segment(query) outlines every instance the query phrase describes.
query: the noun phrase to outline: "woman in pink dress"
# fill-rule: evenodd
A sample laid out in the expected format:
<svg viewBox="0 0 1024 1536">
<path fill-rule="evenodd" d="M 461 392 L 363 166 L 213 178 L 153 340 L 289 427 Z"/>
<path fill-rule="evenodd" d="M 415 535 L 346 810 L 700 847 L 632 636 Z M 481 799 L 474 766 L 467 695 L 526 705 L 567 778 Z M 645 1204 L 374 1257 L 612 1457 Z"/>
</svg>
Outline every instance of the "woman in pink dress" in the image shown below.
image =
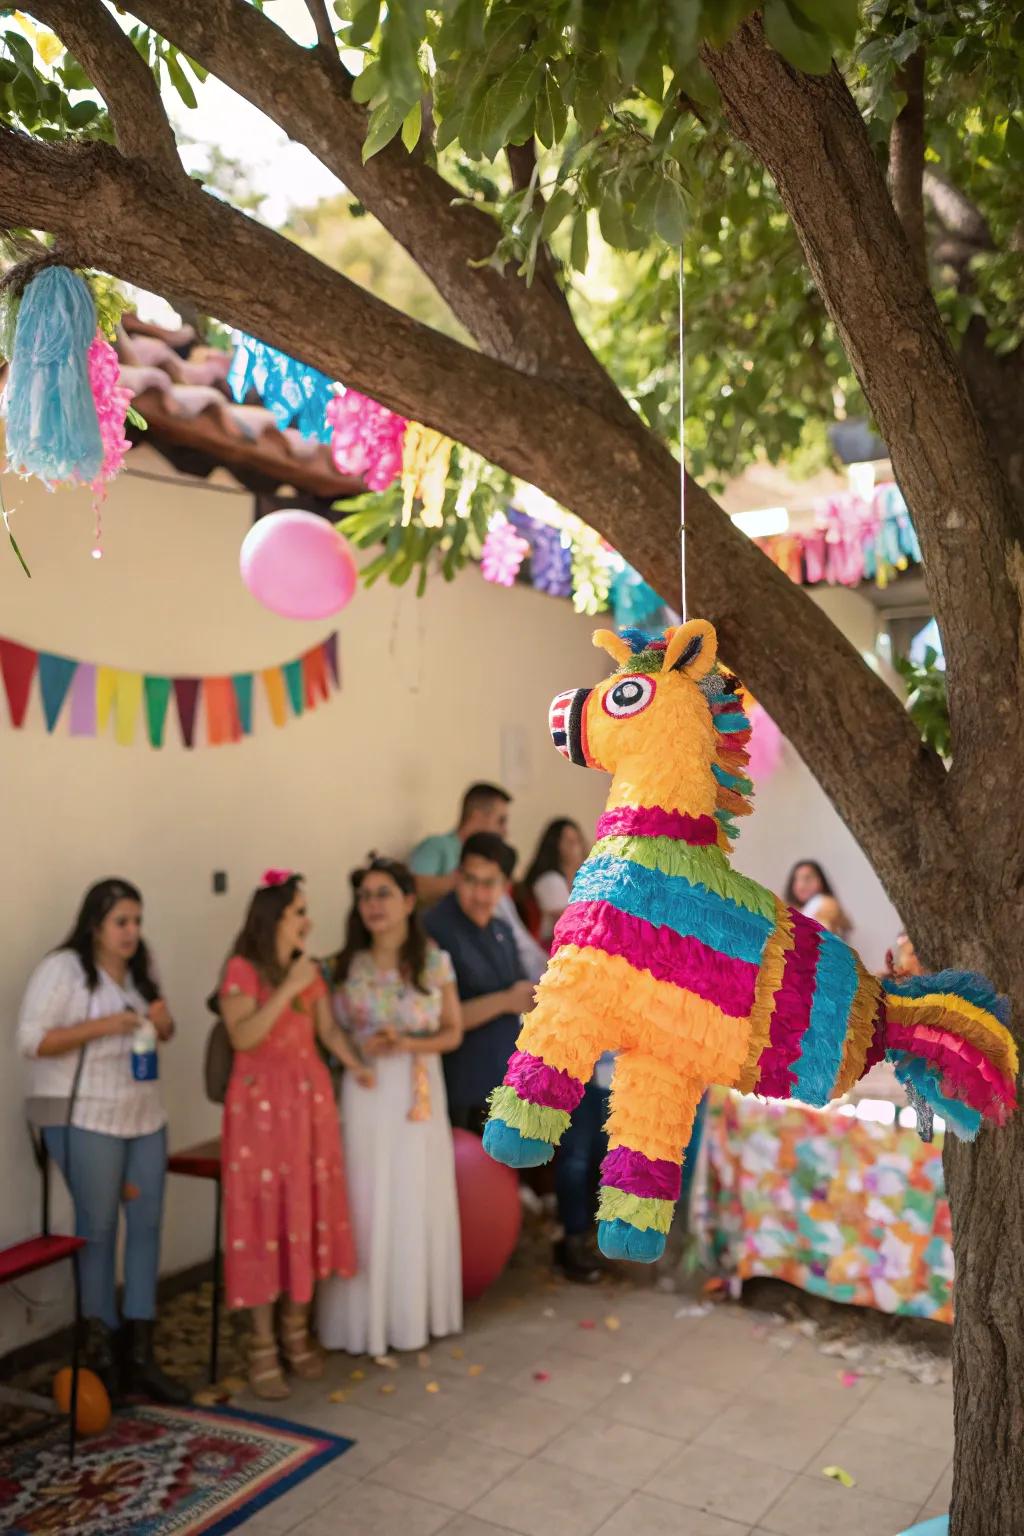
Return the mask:
<svg viewBox="0 0 1024 1536">
<path fill-rule="evenodd" d="M 309 1312 L 316 1282 L 331 1275 L 352 1276 L 356 1268 L 336 1107 L 329 1071 L 317 1052 L 317 1040 L 369 1087 L 375 1076 L 356 1056 L 332 1016 L 327 989 L 318 967 L 305 951 L 311 926 L 300 875 L 270 870 L 251 900 L 245 922 L 226 966 L 220 988 L 221 1011 L 235 1054 L 224 1106 L 222 1154 L 226 1238 L 225 1279 L 229 1307 L 251 1309 L 250 1384 L 255 1395 L 276 1400 L 288 1396 L 274 1331 L 274 1305 L 281 1297 L 280 1342 L 285 1364 L 297 1376 L 311 1380 L 322 1374 L 324 1364 L 309 1334 Z"/>
</svg>

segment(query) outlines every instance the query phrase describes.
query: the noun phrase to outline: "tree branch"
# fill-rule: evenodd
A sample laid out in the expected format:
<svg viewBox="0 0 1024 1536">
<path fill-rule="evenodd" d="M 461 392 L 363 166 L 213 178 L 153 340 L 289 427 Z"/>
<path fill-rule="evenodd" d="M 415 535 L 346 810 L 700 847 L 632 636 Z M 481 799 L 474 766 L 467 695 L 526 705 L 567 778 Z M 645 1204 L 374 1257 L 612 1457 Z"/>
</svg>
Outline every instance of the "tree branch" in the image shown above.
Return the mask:
<svg viewBox="0 0 1024 1536">
<path fill-rule="evenodd" d="M 500 273 L 486 264 L 498 241 L 498 227 L 489 215 L 471 205 L 452 206 L 459 193 L 426 163 L 419 149 L 411 155 L 396 141 L 363 165 L 361 155 L 367 116 L 323 61 L 322 50 L 303 50 L 275 23 L 245 0 L 128 0 L 132 12 L 202 64 L 313 152 L 404 246 L 483 350 L 528 372 L 544 371 L 572 382 L 577 389 L 600 388 L 604 374 L 571 321 L 561 296 L 544 283 L 529 288 L 513 274 Z"/>
<path fill-rule="evenodd" d="M 969 396 L 931 293 L 918 276 L 858 110 L 838 70 L 815 78 L 797 73 L 767 44 L 758 18 L 744 23 L 726 48 L 702 53 L 720 90 L 730 127 L 771 172 L 800 239 L 812 274 L 874 413 L 921 540 L 929 588 L 946 647 L 954 748 L 955 811 L 973 848 L 985 803 L 1013 803 L 1019 793 L 1019 763 L 1024 760 L 1024 714 L 1022 710 L 1024 557 L 1017 542 L 1014 504 Z M 1013 831 L 991 855 L 1016 879 L 1024 868 L 1024 834 Z"/>
<path fill-rule="evenodd" d="M 306 8 L 310 15 L 315 27 L 319 46 L 337 58 L 337 40 L 324 0 L 305 0 Z"/>
<path fill-rule="evenodd" d="M 979 250 L 991 250 L 994 244 L 987 220 L 974 203 L 945 176 L 931 168 L 925 168 L 922 179 L 923 192 L 945 232 Z"/>
<path fill-rule="evenodd" d="M 925 144 L 925 51 L 920 47 L 907 61 L 897 75 L 897 84 L 906 96 L 906 102 L 891 126 L 889 146 L 889 178 L 893 203 L 911 251 L 916 271 L 922 282 L 927 282 L 928 273 L 923 191 Z"/>
<path fill-rule="evenodd" d="M 154 178 L 103 143 L 55 147 L 0 128 L 0 222 L 49 230 L 74 244 L 89 263 L 151 290 L 188 293 L 200 311 L 247 330 L 408 415 L 446 432 L 573 509 L 628 556 L 655 589 L 672 595 L 678 579 L 678 463 L 631 412 L 626 420 L 601 414 L 549 380 L 529 376 L 429 329 L 390 308 L 276 233 L 206 193 L 190 179 Z M 944 769 L 922 746 L 902 706 L 815 604 L 738 531 L 700 486 L 688 482 L 691 604 L 718 624 L 724 652 L 808 761 L 856 835 L 870 850 L 896 901 L 920 882 L 925 849 L 932 848 Z M 956 870 L 953 829 L 941 842 L 950 868 L 926 864 L 937 904 Z M 863 768 L 855 782 L 848 771 L 851 759 Z"/>
<path fill-rule="evenodd" d="M 147 161 L 174 176 L 184 176 L 175 139 L 152 71 L 101 0 L 33 0 L 31 11 L 36 18 L 50 26 L 81 65 L 105 101 L 114 129 L 118 146 L 125 155 Z"/>
</svg>

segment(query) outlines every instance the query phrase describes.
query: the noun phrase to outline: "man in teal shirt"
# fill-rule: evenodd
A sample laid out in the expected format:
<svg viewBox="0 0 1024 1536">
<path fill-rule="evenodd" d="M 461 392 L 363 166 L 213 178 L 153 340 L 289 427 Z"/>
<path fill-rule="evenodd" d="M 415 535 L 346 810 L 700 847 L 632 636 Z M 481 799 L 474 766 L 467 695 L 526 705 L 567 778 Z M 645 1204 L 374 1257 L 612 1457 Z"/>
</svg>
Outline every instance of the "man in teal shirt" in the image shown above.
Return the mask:
<svg viewBox="0 0 1024 1536">
<path fill-rule="evenodd" d="M 409 859 L 409 866 L 416 878 L 417 892 L 422 906 L 431 907 L 454 890 L 463 845 L 470 836 L 486 833 L 504 840 L 507 835 L 511 797 L 506 790 L 492 783 L 479 782 L 470 786 L 463 798 L 457 830 L 427 837 L 416 846 Z M 548 956 L 525 929 L 510 894 L 506 893 L 499 906 L 498 915 L 510 926 L 525 974 L 535 983 L 546 968 Z"/>
</svg>

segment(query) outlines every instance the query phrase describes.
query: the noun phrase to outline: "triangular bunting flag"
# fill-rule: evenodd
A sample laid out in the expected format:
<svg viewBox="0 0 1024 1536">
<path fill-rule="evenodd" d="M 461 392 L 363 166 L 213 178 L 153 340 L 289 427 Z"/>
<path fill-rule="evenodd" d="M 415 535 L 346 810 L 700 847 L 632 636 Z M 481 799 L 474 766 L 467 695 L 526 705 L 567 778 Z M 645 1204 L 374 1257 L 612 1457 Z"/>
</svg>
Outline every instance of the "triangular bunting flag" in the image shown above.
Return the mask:
<svg viewBox="0 0 1024 1536">
<path fill-rule="evenodd" d="M 27 708 L 32 680 L 37 662 L 37 651 L 9 640 L 0 640 L 0 667 L 7 696 L 12 724 L 20 728 L 23 724 Z"/>
<path fill-rule="evenodd" d="M 147 676 L 143 679 L 149 741 L 152 747 L 159 748 L 163 747 L 167 712 L 172 686 L 170 678 L 157 676 Z"/>
<path fill-rule="evenodd" d="M 115 696 L 115 739 L 119 745 L 128 746 L 132 744 L 143 697 L 143 676 L 136 672 L 118 671 L 116 675 Z"/>
<path fill-rule="evenodd" d="M 97 670 L 96 695 L 96 710 L 97 729 L 100 734 L 106 730 L 115 701 L 117 682 L 117 669 L 100 665 Z"/>
<path fill-rule="evenodd" d="M 231 680 L 234 688 L 239 721 L 242 733 L 247 736 L 252 734 L 253 699 L 253 674 L 248 673 L 234 675 Z"/>
<path fill-rule="evenodd" d="M 96 691 L 97 669 L 93 663 L 79 662 L 71 688 L 70 721 L 70 731 L 72 736 L 85 737 L 96 737 Z"/>
<path fill-rule="evenodd" d="M 72 659 L 47 653 L 39 653 L 38 663 L 40 688 L 47 731 L 53 732 L 78 664 Z"/>
<path fill-rule="evenodd" d="M 272 720 L 275 726 L 282 727 L 287 721 L 287 702 L 284 679 L 281 666 L 264 670 L 261 674 L 265 687 Z"/>
<path fill-rule="evenodd" d="M 231 677 L 205 678 L 203 688 L 206 711 L 208 745 L 218 745 L 233 742 L 241 738 L 241 728 L 238 714 L 236 697 Z"/>
<path fill-rule="evenodd" d="M 281 670 L 284 677 L 293 711 L 296 716 L 303 714 L 304 700 L 302 669 L 302 660 L 299 658 L 282 666 Z"/>
<path fill-rule="evenodd" d="M 182 736 L 185 746 L 189 748 L 193 746 L 195 722 L 199 695 L 200 681 L 196 678 L 174 678 L 173 683 L 176 704 Z"/>
<path fill-rule="evenodd" d="M 315 708 L 316 704 L 326 700 L 329 695 L 327 664 L 322 644 L 302 656 L 302 665 L 305 707 L 309 709 Z"/>
<path fill-rule="evenodd" d="M 335 687 L 340 687 L 339 653 L 338 648 L 338 633 L 334 631 L 323 643 L 323 651 L 328 668 Z"/>
</svg>

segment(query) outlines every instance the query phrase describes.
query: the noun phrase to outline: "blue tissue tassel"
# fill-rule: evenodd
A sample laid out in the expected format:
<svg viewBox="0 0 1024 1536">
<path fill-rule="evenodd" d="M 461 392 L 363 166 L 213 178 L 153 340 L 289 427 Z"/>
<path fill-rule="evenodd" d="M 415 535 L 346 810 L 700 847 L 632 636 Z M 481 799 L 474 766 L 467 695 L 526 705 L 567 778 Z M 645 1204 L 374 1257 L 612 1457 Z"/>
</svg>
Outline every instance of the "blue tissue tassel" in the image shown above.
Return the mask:
<svg viewBox="0 0 1024 1536">
<path fill-rule="evenodd" d="M 86 282 L 65 266 L 44 267 L 25 287 L 18 314 L 7 395 L 7 446 L 10 465 L 20 474 L 31 474 L 50 484 L 73 479 L 88 484 L 98 476 L 105 455 L 88 375 L 87 352 L 97 328 L 95 305 Z"/>
</svg>

